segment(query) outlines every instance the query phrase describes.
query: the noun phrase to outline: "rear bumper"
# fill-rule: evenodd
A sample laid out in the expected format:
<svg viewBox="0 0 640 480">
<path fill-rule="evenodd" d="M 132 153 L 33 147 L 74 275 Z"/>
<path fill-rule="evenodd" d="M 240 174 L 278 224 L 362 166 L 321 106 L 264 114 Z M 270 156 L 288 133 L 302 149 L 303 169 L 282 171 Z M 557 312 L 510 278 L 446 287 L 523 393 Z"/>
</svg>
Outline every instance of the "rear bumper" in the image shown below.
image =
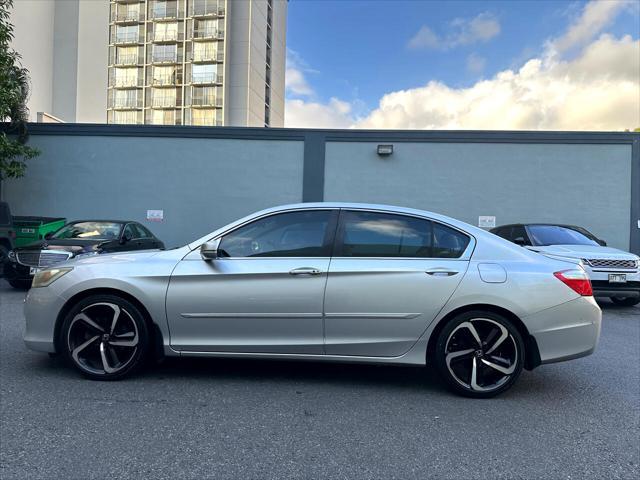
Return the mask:
<svg viewBox="0 0 640 480">
<path fill-rule="evenodd" d="M 537 343 L 541 364 L 563 361 L 590 355 L 596 348 L 599 338 L 601 326 L 601 311 L 593 297 L 581 297 L 576 299 L 527 317 L 522 319 Z"/>
</svg>

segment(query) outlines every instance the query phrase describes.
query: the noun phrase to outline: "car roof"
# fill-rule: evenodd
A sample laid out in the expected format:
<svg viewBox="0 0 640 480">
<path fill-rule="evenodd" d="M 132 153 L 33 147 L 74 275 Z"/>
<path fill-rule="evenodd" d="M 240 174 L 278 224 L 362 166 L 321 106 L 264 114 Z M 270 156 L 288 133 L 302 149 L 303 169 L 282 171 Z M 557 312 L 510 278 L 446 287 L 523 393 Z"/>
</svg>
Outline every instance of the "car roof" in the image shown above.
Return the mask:
<svg viewBox="0 0 640 480">
<path fill-rule="evenodd" d="M 584 229 L 584 227 L 573 225 L 567 224 L 536 222 L 534 223 L 515 223 L 502 225 L 492 228 L 491 230 L 508 227 L 517 226 L 554 226 L 570 228 L 577 228 Z"/>
<path fill-rule="evenodd" d="M 66 223 L 69 224 L 81 223 L 85 222 L 104 223 L 116 223 L 120 224 L 135 223 L 140 223 L 136 221 L 124 220 L 119 220 L 99 219 L 83 219 L 79 220 L 74 220 Z"/>
</svg>

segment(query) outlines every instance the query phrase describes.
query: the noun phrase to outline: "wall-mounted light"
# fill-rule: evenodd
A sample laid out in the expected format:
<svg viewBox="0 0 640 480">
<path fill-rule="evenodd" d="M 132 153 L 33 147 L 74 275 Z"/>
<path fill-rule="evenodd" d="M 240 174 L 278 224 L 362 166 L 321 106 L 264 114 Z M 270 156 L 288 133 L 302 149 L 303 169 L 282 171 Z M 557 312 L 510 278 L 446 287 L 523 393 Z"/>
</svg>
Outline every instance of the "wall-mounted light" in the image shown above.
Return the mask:
<svg viewBox="0 0 640 480">
<path fill-rule="evenodd" d="M 392 154 L 393 152 L 393 145 L 391 144 L 382 144 L 377 146 L 377 154 L 380 156 L 388 156 Z"/>
</svg>

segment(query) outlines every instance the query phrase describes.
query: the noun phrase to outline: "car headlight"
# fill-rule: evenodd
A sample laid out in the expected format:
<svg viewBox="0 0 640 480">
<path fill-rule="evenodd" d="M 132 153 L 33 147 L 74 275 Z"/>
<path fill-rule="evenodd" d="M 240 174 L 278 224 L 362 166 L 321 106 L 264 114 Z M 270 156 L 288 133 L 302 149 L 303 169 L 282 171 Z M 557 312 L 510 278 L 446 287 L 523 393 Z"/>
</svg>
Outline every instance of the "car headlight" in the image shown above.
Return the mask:
<svg viewBox="0 0 640 480">
<path fill-rule="evenodd" d="M 60 268 L 53 268 L 40 271 L 35 274 L 32 284 L 32 288 L 47 287 L 55 281 L 69 272 L 74 269 L 71 267 L 62 267 Z"/>
<path fill-rule="evenodd" d="M 10 252 L 9 250 L 7 257 L 9 261 L 13 262 L 17 262 L 16 252 L 12 250 Z"/>
</svg>

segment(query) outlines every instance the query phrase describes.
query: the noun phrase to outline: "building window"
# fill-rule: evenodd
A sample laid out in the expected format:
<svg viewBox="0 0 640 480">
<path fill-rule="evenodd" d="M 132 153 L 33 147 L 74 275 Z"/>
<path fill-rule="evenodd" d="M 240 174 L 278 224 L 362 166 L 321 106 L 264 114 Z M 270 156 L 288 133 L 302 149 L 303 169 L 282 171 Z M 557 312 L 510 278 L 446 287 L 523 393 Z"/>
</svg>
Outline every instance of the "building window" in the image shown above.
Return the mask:
<svg viewBox="0 0 640 480">
<path fill-rule="evenodd" d="M 119 87 L 134 87 L 138 85 L 138 68 L 114 68 L 113 73 L 112 81 L 114 86 Z"/>
<path fill-rule="evenodd" d="M 207 64 L 205 65 L 192 65 L 192 82 L 196 84 L 215 83 L 217 80 L 217 69 L 216 65 Z"/>
<path fill-rule="evenodd" d="M 207 125 L 211 126 L 216 124 L 216 111 L 213 109 L 192 109 L 192 125 L 198 125 L 202 126 Z"/>
<path fill-rule="evenodd" d="M 176 89 L 154 88 L 152 92 L 152 103 L 153 107 L 161 108 L 174 107 L 176 106 Z"/>
<path fill-rule="evenodd" d="M 217 20 L 208 19 L 204 20 L 195 20 L 194 27 L 194 38 L 214 38 L 218 36 L 218 24 Z"/>
<path fill-rule="evenodd" d="M 164 22 L 162 23 L 156 23 L 154 26 L 154 41 L 174 41 L 178 39 L 178 22 Z"/>
<path fill-rule="evenodd" d="M 151 119 L 151 124 L 166 125 L 171 125 L 176 124 L 176 110 L 152 110 Z"/>
<path fill-rule="evenodd" d="M 131 90 L 115 90 L 114 107 L 117 108 L 136 108 L 142 105 L 138 105 L 138 92 L 136 88 Z"/>
<path fill-rule="evenodd" d="M 166 1 L 156 0 L 153 5 L 151 14 L 153 18 L 172 18 L 177 17 L 177 3 L 174 1 Z"/>
<path fill-rule="evenodd" d="M 217 47 L 217 42 L 193 42 L 193 61 L 212 61 L 216 59 Z"/>
<path fill-rule="evenodd" d="M 212 106 L 216 104 L 216 87 L 206 86 L 208 87 L 193 87 L 192 96 L 192 105 L 201 106 Z"/>
<path fill-rule="evenodd" d="M 117 59 L 116 60 L 118 64 L 123 65 L 134 65 L 138 63 L 138 46 L 132 46 L 130 47 L 117 47 L 116 52 Z"/>
<path fill-rule="evenodd" d="M 177 60 L 177 44 L 172 44 L 170 45 L 153 45 L 153 53 L 152 58 L 153 62 L 170 62 L 175 63 Z"/>
<path fill-rule="evenodd" d="M 138 25 L 134 25 L 122 26 L 118 25 L 116 28 L 116 43 L 137 43 L 139 40 L 139 29 Z"/>
<path fill-rule="evenodd" d="M 113 123 L 120 124 L 133 124 L 140 123 L 140 119 L 139 112 L 133 111 L 115 111 L 113 117 Z"/>
</svg>

